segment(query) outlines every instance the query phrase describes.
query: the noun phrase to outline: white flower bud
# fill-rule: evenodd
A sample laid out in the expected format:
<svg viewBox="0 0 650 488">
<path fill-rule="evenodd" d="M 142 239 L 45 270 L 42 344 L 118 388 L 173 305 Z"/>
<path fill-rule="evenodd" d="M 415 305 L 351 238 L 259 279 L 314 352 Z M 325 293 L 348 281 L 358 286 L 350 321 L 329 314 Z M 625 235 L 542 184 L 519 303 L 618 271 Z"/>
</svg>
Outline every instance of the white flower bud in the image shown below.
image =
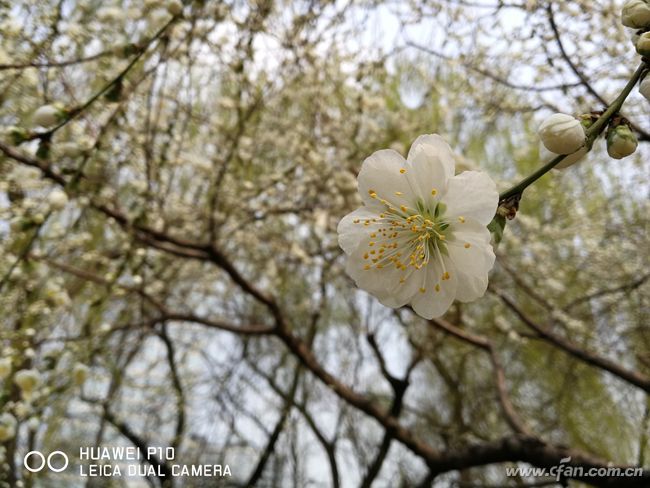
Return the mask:
<svg viewBox="0 0 650 488">
<path fill-rule="evenodd" d="M 51 210 L 56 211 L 62 210 L 66 206 L 68 202 L 68 198 L 65 192 L 59 189 L 54 189 L 48 196 L 48 202 Z"/>
<path fill-rule="evenodd" d="M 623 7 L 621 17 L 623 25 L 629 27 L 638 29 L 650 26 L 650 5 L 644 0 L 628 0 Z"/>
<path fill-rule="evenodd" d="M 640 35 L 636 42 L 636 49 L 639 54 L 643 56 L 650 56 L 650 32 L 645 32 Z"/>
<path fill-rule="evenodd" d="M 14 377 L 14 383 L 19 387 L 24 398 L 30 398 L 34 390 L 40 385 L 41 381 L 41 377 L 40 373 L 36 370 L 32 369 L 27 369 L 25 370 L 21 370 L 16 373 Z"/>
<path fill-rule="evenodd" d="M 564 169 L 575 164 L 575 163 L 579 162 L 587 155 L 588 151 L 586 146 L 584 146 L 574 153 L 568 155 L 559 163 L 553 169 Z"/>
<path fill-rule="evenodd" d="M 5 442 L 15 437 L 16 431 L 17 422 L 14 416 L 8 413 L 3 413 L 0 417 L 0 442 Z"/>
<path fill-rule="evenodd" d="M 12 361 L 10 357 L 6 357 L 1 359 L 0 360 L 0 379 L 4 379 L 8 377 L 11 372 L 12 366 Z"/>
<path fill-rule="evenodd" d="M 628 126 L 624 125 L 620 125 L 607 133 L 607 150 L 610 157 L 617 159 L 621 159 L 634 153 L 637 147 L 638 143 L 636 138 Z"/>
<path fill-rule="evenodd" d="M 167 4 L 167 10 L 171 15 L 176 16 L 181 15 L 183 10 L 183 3 L 179 0 L 170 0 Z"/>
<path fill-rule="evenodd" d="M 38 108 L 34 113 L 32 119 L 35 124 L 42 127 L 49 127 L 54 125 L 60 122 L 64 118 L 64 114 L 62 110 L 56 106 L 51 104 L 49 105 L 44 105 Z"/>
<path fill-rule="evenodd" d="M 639 91 L 641 95 L 645 97 L 649 102 L 650 100 L 650 76 L 646 76 L 641 82 L 639 86 Z"/>
<path fill-rule="evenodd" d="M 86 380 L 88 376 L 89 372 L 89 368 L 85 364 L 81 363 L 76 363 L 73 368 L 72 375 L 73 381 L 77 386 L 81 386 Z"/>
<path fill-rule="evenodd" d="M 557 154 L 572 154 L 585 144 L 586 137 L 583 126 L 577 119 L 569 115 L 560 113 L 556 113 L 545 120 L 540 126 L 538 132 L 544 146 L 550 151 Z"/>
</svg>

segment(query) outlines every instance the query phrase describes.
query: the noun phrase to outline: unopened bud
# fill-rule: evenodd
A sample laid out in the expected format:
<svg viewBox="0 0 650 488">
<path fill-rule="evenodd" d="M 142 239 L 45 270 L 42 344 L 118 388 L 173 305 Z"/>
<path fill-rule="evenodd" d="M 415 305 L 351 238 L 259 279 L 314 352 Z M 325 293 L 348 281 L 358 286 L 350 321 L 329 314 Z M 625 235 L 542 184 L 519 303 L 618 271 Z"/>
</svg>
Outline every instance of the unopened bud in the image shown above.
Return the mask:
<svg viewBox="0 0 650 488">
<path fill-rule="evenodd" d="M 621 16 L 622 24 L 625 26 L 638 29 L 644 28 L 650 26 L 650 5 L 644 0 L 628 0 L 623 7 Z"/>
<path fill-rule="evenodd" d="M 617 159 L 621 159 L 634 153 L 637 147 L 638 143 L 636 138 L 628 126 L 623 124 L 609 130 L 607 136 L 607 150 L 610 157 Z"/>
<path fill-rule="evenodd" d="M 574 153 L 565 156 L 563 160 L 558 163 L 553 169 L 564 169 L 569 167 L 579 162 L 587 155 L 588 151 L 587 147 L 583 146 Z"/>
<path fill-rule="evenodd" d="M 643 56 L 650 56 L 650 32 L 645 32 L 640 35 L 636 43 L 636 49 L 639 54 Z"/>
<path fill-rule="evenodd" d="M 550 151 L 557 154 L 572 154 L 585 144 L 586 137 L 583 126 L 577 119 L 570 115 L 560 113 L 556 113 L 545 120 L 540 126 L 538 132 L 544 146 Z"/>
<path fill-rule="evenodd" d="M 641 82 L 639 86 L 639 91 L 641 95 L 645 97 L 649 102 L 650 100 L 650 76 L 646 76 Z"/>
</svg>

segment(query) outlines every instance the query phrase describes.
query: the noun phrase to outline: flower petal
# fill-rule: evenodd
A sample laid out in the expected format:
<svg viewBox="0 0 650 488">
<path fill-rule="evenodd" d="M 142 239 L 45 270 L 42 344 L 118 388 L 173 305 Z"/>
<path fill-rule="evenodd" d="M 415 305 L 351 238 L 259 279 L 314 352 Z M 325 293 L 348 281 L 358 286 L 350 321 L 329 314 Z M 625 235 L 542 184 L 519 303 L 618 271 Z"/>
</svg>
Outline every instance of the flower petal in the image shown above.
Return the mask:
<svg viewBox="0 0 650 488">
<path fill-rule="evenodd" d="M 446 215 L 452 218 L 460 217 L 471 218 L 486 226 L 491 222 L 496 212 L 499 196 L 494 181 L 485 172 L 467 171 L 450 178 L 446 193 L 440 200 L 446 205 Z"/>
<path fill-rule="evenodd" d="M 452 304 L 456 295 L 458 283 L 456 270 L 452 262 L 445 258 L 445 266 L 449 273 L 449 279 L 441 280 L 442 271 L 439 265 L 430 264 L 427 268 L 427 277 L 424 287 L 424 293 L 418 293 L 413 299 L 411 304 L 414 311 L 423 318 L 428 319 L 442 316 L 449 308 Z"/>
<path fill-rule="evenodd" d="M 346 267 L 346 272 L 355 282 L 358 287 L 363 289 L 381 299 L 389 296 L 392 292 L 399 284 L 400 278 L 404 275 L 404 271 L 399 270 L 393 265 L 388 263 L 383 267 L 379 269 L 375 266 L 372 266 L 372 256 L 364 257 L 369 250 L 370 237 L 364 237 L 360 242 L 356 249 L 352 252 L 348 259 Z M 369 269 L 365 268 L 369 265 Z"/>
<path fill-rule="evenodd" d="M 363 206 L 346 215 L 339 223 L 337 228 L 338 236 L 338 241 L 340 246 L 347 255 L 352 254 L 362 240 L 368 236 L 377 225 L 369 221 L 369 225 L 363 225 L 368 221 L 377 218 L 378 212 L 367 206 Z"/>
<path fill-rule="evenodd" d="M 419 291 L 426 279 L 426 269 L 415 270 L 412 266 L 406 271 L 402 271 L 400 276 L 404 278 L 403 284 L 398 280 L 396 285 L 391 290 L 386 290 L 386 295 L 380 298 L 380 302 L 384 305 L 391 308 L 398 308 L 408 304 Z"/>
<path fill-rule="evenodd" d="M 405 160 L 398 152 L 389 149 L 377 151 L 364 160 L 358 176 L 359 190 L 362 200 L 369 205 L 376 205 L 379 200 L 383 199 L 398 207 L 402 205 L 413 205 L 417 199 L 405 175 L 401 170 L 405 170 L 407 165 Z M 376 198 L 371 197 L 372 193 L 376 194 Z"/>
<path fill-rule="evenodd" d="M 428 201 L 434 188 L 438 194 L 443 194 L 447 186 L 447 182 L 454 174 L 455 159 L 450 147 L 443 138 L 436 134 L 418 136 L 409 150 L 408 157 L 411 181 L 417 186 L 421 197 Z"/>
<path fill-rule="evenodd" d="M 454 262 L 458 276 L 458 285 L 455 298 L 463 302 L 472 301 L 484 295 L 488 284 L 488 274 L 494 264 L 495 256 L 490 241 L 490 234 L 486 227 L 475 221 L 468 221 L 455 227 L 454 238 L 447 243 L 447 249 L 450 259 Z"/>
</svg>

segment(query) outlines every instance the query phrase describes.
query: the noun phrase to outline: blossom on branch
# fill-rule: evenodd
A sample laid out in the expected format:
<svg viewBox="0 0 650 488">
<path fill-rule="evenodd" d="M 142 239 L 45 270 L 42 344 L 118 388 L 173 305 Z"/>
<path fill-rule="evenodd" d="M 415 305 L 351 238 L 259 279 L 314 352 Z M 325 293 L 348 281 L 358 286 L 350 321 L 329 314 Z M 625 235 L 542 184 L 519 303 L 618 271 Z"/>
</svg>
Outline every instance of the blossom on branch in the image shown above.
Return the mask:
<svg viewBox="0 0 650 488">
<path fill-rule="evenodd" d="M 466 303 L 481 297 L 487 288 L 489 272 L 495 259 L 487 226 L 495 215 L 499 196 L 494 181 L 484 172 L 466 171 L 454 177 L 454 156 L 448 144 L 439 135 L 422 135 L 413 143 L 406 160 L 394 150 L 379 150 L 365 160 L 358 177 L 359 189 L 364 205 L 343 218 L 338 226 L 339 244 L 348 256 L 347 271 L 359 287 L 374 295 L 386 306 L 395 308 L 410 304 L 417 314 L 425 318 L 442 316 L 456 299 Z"/>
<path fill-rule="evenodd" d="M 548 150 L 554 153 L 562 155 L 567 154 L 573 154 L 585 144 L 586 136 L 582 125 L 579 120 L 570 115 L 560 113 L 556 113 L 547 118 L 540 126 L 538 131 L 541 141 Z"/>
</svg>

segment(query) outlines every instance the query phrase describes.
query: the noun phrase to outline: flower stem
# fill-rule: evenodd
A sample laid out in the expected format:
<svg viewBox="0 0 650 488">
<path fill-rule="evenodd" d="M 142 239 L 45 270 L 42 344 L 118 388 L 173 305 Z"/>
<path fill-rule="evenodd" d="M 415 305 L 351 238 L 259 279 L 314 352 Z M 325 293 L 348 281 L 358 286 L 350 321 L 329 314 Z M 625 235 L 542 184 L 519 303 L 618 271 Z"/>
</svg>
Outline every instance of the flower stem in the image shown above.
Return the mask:
<svg viewBox="0 0 650 488">
<path fill-rule="evenodd" d="M 590 151 L 595 140 L 602 132 L 613 116 L 618 113 L 631 91 L 648 68 L 648 65 L 644 62 L 641 63 L 619 95 L 607 108 L 599 118 L 585 131 L 586 135 L 586 146 L 588 151 Z M 548 172 L 569 155 L 560 155 L 555 158 L 522 180 L 512 187 L 500 194 L 500 202 L 516 195 L 521 195 L 525 189 L 542 176 Z"/>
</svg>

